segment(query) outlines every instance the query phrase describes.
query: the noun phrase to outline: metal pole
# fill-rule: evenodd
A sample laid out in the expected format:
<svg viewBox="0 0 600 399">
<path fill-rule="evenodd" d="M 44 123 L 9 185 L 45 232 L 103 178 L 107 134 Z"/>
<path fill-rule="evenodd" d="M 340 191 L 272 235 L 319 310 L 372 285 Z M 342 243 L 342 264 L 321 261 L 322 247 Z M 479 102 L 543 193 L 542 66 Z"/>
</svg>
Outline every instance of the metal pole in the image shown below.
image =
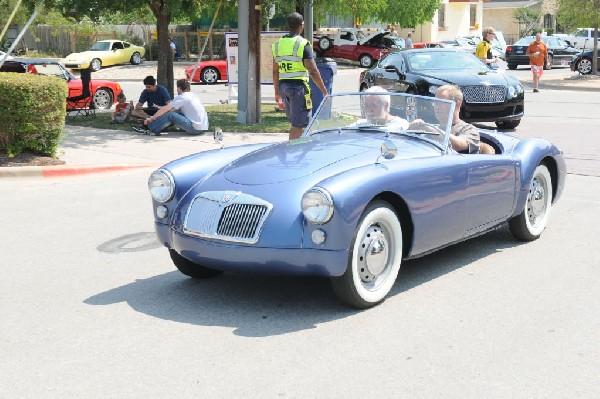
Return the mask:
<svg viewBox="0 0 600 399">
<path fill-rule="evenodd" d="M 249 64 L 249 14 L 250 0 L 239 0 L 238 7 L 238 90 L 237 123 L 247 124 L 248 90 Z"/>
<path fill-rule="evenodd" d="M 310 0 L 305 3 L 304 12 L 304 38 L 308 40 L 312 48 L 313 38 L 313 4 L 312 0 Z"/>
<path fill-rule="evenodd" d="M 18 43 L 22 38 L 33 21 L 37 15 L 38 13 L 38 7 L 36 7 L 36 9 L 17 37 L 13 42 L 11 46 L 0 62 L 0 66 L 1 68 L 9 54 L 11 54 L 14 49 Z M 40 8 L 42 6 L 44 2 L 42 1 L 39 5 Z"/>
<path fill-rule="evenodd" d="M 8 28 L 22 1 L 23 0 L 18 0 L 18 1 L 8 19 L 1 33 L 0 34 L 0 44 Z"/>
</svg>

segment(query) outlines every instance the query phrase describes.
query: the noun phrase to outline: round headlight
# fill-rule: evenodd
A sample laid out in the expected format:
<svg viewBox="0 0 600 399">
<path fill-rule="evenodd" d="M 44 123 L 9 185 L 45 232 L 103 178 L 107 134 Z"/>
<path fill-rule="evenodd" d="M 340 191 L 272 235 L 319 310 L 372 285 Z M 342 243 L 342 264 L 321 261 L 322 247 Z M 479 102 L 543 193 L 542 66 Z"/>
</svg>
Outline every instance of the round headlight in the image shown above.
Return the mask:
<svg viewBox="0 0 600 399">
<path fill-rule="evenodd" d="M 160 169 L 153 172 L 150 177 L 148 181 L 148 187 L 151 195 L 153 199 L 159 202 L 164 203 L 172 199 L 175 189 L 175 185 L 174 180 L 172 176 L 167 170 Z"/>
<path fill-rule="evenodd" d="M 333 214 L 333 201 L 329 193 L 325 190 L 321 188 L 312 188 L 303 195 L 301 202 L 301 207 L 304 217 L 310 222 L 316 224 L 323 224 L 329 221 Z"/>
</svg>

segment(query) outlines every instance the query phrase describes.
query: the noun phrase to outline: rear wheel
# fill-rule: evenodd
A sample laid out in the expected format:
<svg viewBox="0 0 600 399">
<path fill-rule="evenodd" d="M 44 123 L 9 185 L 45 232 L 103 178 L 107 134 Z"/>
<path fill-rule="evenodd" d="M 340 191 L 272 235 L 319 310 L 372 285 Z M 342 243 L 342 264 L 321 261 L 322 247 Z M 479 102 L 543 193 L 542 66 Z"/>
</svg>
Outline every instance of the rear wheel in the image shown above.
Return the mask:
<svg viewBox="0 0 600 399">
<path fill-rule="evenodd" d="M 332 43 L 330 38 L 326 37 L 322 37 L 319 41 L 319 45 L 322 50 L 327 50 L 331 47 Z"/>
<path fill-rule="evenodd" d="M 366 54 L 364 54 L 359 57 L 359 62 L 361 66 L 367 68 L 371 67 L 373 63 L 373 59 L 370 55 Z"/>
<path fill-rule="evenodd" d="M 206 84 L 216 84 L 219 78 L 219 73 L 217 69 L 213 67 L 207 67 L 202 70 L 201 75 L 201 81 Z"/>
<path fill-rule="evenodd" d="M 113 103 L 113 94 L 111 90 L 105 88 L 101 88 L 96 90 L 93 97 L 93 102 L 96 109 L 110 109 Z"/>
<path fill-rule="evenodd" d="M 90 65 L 90 69 L 93 71 L 99 71 L 102 67 L 102 63 L 100 59 L 96 58 L 95 58 L 91 61 Z"/>
<path fill-rule="evenodd" d="M 508 65 L 507 63 L 508 69 L 512 70 L 516 70 L 518 66 L 517 64 L 508 63 Z"/>
<path fill-rule="evenodd" d="M 591 60 L 587 58 L 582 58 L 577 65 L 576 70 L 581 74 L 590 74 L 592 71 L 592 60 Z"/>
<path fill-rule="evenodd" d="M 550 173 L 545 165 L 539 165 L 535 170 L 531 182 L 523 212 L 509 221 L 510 230 L 514 237 L 523 241 L 531 241 L 538 238 L 546 227 L 551 207 L 552 199 L 552 183 Z"/>
<path fill-rule="evenodd" d="M 517 127 L 520 123 L 521 121 L 520 119 L 518 120 L 496 121 L 495 123 L 498 128 L 503 129 L 513 129 Z"/>
<path fill-rule="evenodd" d="M 188 276 L 193 278 L 200 279 L 210 278 L 218 275 L 223 272 L 205 267 L 192 262 L 178 254 L 175 250 L 169 248 L 169 252 L 172 260 L 175 265 L 180 272 Z"/>
<path fill-rule="evenodd" d="M 134 52 L 130 60 L 131 64 L 136 65 L 140 64 L 141 62 L 141 56 L 139 52 Z"/>
<path fill-rule="evenodd" d="M 403 244 L 401 225 L 395 212 L 387 202 L 381 201 L 375 201 L 368 206 L 361 217 L 350 249 L 349 263 L 345 272 L 342 276 L 331 279 L 333 290 L 342 301 L 357 308 L 367 308 L 382 302 L 393 286 L 399 272 L 401 264 Z"/>
</svg>

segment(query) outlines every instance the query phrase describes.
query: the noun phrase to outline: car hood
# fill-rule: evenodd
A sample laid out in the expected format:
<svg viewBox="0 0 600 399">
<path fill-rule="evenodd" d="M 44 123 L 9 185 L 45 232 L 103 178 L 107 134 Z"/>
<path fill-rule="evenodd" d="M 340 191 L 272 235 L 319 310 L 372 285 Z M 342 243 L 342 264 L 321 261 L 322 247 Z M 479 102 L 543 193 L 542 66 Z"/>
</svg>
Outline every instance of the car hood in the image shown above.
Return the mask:
<svg viewBox="0 0 600 399">
<path fill-rule="evenodd" d="M 505 74 L 500 74 L 491 70 L 489 72 L 478 74 L 473 72 L 465 73 L 465 71 L 425 71 L 416 73 L 439 85 L 439 83 L 434 81 L 452 84 L 456 84 L 460 86 L 481 85 L 504 85 L 508 83 L 511 83 Z"/>
<path fill-rule="evenodd" d="M 74 53 L 73 53 L 69 55 L 65 58 L 65 61 L 76 60 L 87 60 L 96 57 L 97 57 L 103 52 L 95 51 L 84 51 L 86 52 Z"/>
<path fill-rule="evenodd" d="M 249 185 L 257 185 L 279 183 L 302 178 L 317 173 L 324 173 L 331 176 L 349 169 L 375 163 L 379 159 L 381 145 L 384 140 L 383 134 L 371 135 L 347 133 L 341 134 L 330 133 L 303 137 L 297 140 L 284 142 L 258 150 L 243 157 L 231 163 L 222 170 L 224 178 L 233 183 Z M 392 139 L 398 148 L 398 154 L 394 160 L 431 155 L 439 151 L 432 145 L 419 140 L 402 138 L 394 135 Z"/>
</svg>

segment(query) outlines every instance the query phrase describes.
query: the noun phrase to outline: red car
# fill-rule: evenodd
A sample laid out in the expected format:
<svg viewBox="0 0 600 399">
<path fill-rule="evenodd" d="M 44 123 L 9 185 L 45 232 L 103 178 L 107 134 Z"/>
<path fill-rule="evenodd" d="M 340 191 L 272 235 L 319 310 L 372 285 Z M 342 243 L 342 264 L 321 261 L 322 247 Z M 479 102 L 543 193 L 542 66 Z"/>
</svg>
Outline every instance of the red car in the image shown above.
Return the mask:
<svg viewBox="0 0 600 399">
<path fill-rule="evenodd" d="M 56 60 L 40 59 L 31 59 L 19 58 L 5 62 L 0 69 L 0 72 L 6 72 L 29 73 L 39 75 L 54 76 L 66 80 L 69 90 L 68 97 L 74 97 L 82 94 L 82 81 Z M 93 97 L 94 105 L 96 109 L 110 109 L 113 104 L 117 102 L 116 97 L 122 90 L 120 84 L 112 81 L 91 79 L 90 90 Z"/>
<path fill-rule="evenodd" d="M 314 37 L 313 48 L 317 55 L 326 57 L 347 59 L 359 62 L 362 67 L 369 68 L 378 60 L 392 51 L 392 49 L 401 49 L 405 47 L 404 39 L 392 36 L 389 31 L 380 31 L 367 36 L 358 29 L 355 28 L 351 29 L 342 29 L 333 36 Z"/>
<path fill-rule="evenodd" d="M 186 79 L 196 83 L 214 84 L 221 80 L 228 81 L 227 66 L 227 60 L 211 60 L 209 61 L 200 61 L 195 65 L 190 66 L 185 69 Z M 189 78 L 194 74 L 192 79 Z"/>
<path fill-rule="evenodd" d="M 442 42 L 415 42 L 417 43 L 413 43 L 413 48 L 442 48 L 446 47 L 446 44 Z"/>
</svg>

